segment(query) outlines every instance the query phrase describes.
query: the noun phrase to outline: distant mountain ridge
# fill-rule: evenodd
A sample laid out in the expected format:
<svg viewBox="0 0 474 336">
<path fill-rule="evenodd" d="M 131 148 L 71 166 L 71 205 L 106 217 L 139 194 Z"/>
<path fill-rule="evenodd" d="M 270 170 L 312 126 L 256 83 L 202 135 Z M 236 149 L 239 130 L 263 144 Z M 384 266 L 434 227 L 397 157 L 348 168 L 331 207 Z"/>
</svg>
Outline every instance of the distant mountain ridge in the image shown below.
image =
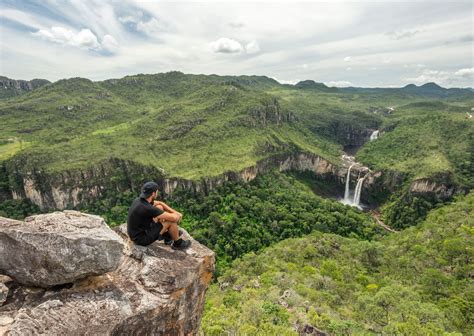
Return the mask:
<svg viewBox="0 0 474 336">
<path fill-rule="evenodd" d="M 51 82 L 45 79 L 34 79 L 29 81 L 25 80 L 17 80 L 8 78 L 4 76 L 0 76 L 0 98 L 7 98 L 20 95 L 33 90 L 47 84 L 50 84 Z"/>
<path fill-rule="evenodd" d="M 429 82 L 419 86 L 413 84 L 409 84 L 403 87 L 385 88 L 373 87 L 375 88 L 365 87 L 330 87 L 322 83 L 316 82 L 312 80 L 304 80 L 295 84 L 294 87 L 301 89 L 325 92 L 366 93 L 397 93 L 439 97 L 463 95 L 468 94 L 473 92 L 473 88 L 445 88 L 433 82 Z"/>
</svg>

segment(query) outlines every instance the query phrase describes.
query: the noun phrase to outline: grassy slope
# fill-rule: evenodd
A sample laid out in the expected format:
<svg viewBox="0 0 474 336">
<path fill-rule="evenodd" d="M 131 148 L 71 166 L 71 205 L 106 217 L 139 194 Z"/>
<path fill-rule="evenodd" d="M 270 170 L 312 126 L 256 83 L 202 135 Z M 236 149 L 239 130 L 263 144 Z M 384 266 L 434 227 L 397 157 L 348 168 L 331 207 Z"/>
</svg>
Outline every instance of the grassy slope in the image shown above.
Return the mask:
<svg viewBox="0 0 474 336">
<path fill-rule="evenodd" d="M 0 161 L 14 154 L 28 158 L 25 168 L 42 167 L 49 172 L 87 166 L 110 156 L 114 156 L 164 168 L 169 175 L 195 179 L 204 176 L 216 175 L 228 170 L 237 170 L 252 165 L 258 160 L 274 154 L 299 149 L 316 153 L 337 164 L 344 140 L 341 131 L 349 128 L 361 130 L 394 123 L 410 125 L 412 114 L 421 118 L 418 106 L 397 109 L 395 116 L 368 112 L 371 107 L 383 108 L 423 101 L 426 97 L 403 94 L 399 92 L 379 93 L 344 93 L 297 89 L 290 86 L 281 85 L 267 77 L 247 76 L 186 75 L 176 71 L 164 74 L 127 76 L 121 79 L 96 82 L 78 78 L 59 81 L 18 97 L 0 101 Z M 428 155 L 420 174 L 447 169 L 459 170 L 454 161 L 466 161 L 466 133 L 470 130 L 456 125 L 463 122 L 464 106 L 451 113 L 440 109 L 439 114 L 452 123 L 459 132 L 459 137 L 447 140 L 448 144 L 439 151 L 436 147 L 440 141 L 435 140 L 427 146 L 423 137 L 430 138 L 437 123 L 426 124 L 420 120 L 420 138 L 406 135 L 402 128 L 402 137 L 413 144 L 414 149 L 398 162 L 397 169 L 416 170 L 419 157 Z M 402 143 L 396 127 L 394 132 L 388 132 L 378 141 L 370 144 L 359 156 L 362 161 L 378 169 L 393 164 L 401 156 L 390 147 Z M 291 122 L 263 124 L 249 111 L 268 108 L 276 96 L 283 116 L 291 112 L 298 120 Z M 17 144 L 5 143 L 10 138 L 29 144 L 20 148 Z M 469 105 L 472 100 L 465 99 L 457 104 Z"/>
<path fill-rule="evenodd" d="M 271 97 L 260 89 L 265 82 L 255 87 L 223 84 L 225 77 L 218 80 L 212 77 L 171 74 L 165 75 L 128 77 L 117 81 L 96 82 L 80 79 L 60 81 L 26 95 L 0 103 L 0 117 L 4 126 L 0 128 L 0 138 L 5 139 L 13 137 L 32 142 L 32 146 L 22 154 L 33 158 L 31 166 L 42 166 L 51 171 L 81 167 L 92 164 L 110 155 L 130 159 L 164 168 L 169 174 L 191 178 L 219 174 L 226 170 L 242 169 L 269 155 L 287 150 L 288 146 L 297 146 L 306 150 L 320 153 L 337 160 L 339 147 L 329 143 L 321 150 L 319 145 L 325 140 L 316 139 L 296 125 L 288 124 L 283 125 L 249 126 L 252 120 L 248 113 L 249 109 L 263 107 Z M 264 153 L 260 148 L 272 144 L 274 153 Z"/>
<path fill-rule="evenodd" d="M 474 183 L 472 155 L 474 129 L 474 119 L 468 119 L 466 113 L 474 102 L 470 101 L 463 103 L 424 102 L 404 105 L 396 109 L 394 113 L 386 117 L 382 128 L 389 130 L 377 140 L 369 143 L 358 152 L 357 159 L 375 168 L 392 169 L 408 173 L 416 178 L 436 176 L 441 173 L 454 172 L 458 182 L 472 187 Z"/>
<path fill-rule="evenodd" d="M 315 232 L 303 238 L 285 240 L 257 255 L 250 253 L 237 260 L 208 292 L 203 327 L 206 335 L 231 334 L 265 335 L 270 334 L 297 335 L 292 326 L 308 324 L 333 334 L 348 335 L 396 334 L 413 335 L 441 335 L 456 331 L 469 334 L 473 331 L 474 285 L 472 280 L 474 244 L 474 194 L 471 193 L 452 204 L 433 211 L 422 224 L 373 242 L 361 241 L 332 234 Z"/>
</svg>

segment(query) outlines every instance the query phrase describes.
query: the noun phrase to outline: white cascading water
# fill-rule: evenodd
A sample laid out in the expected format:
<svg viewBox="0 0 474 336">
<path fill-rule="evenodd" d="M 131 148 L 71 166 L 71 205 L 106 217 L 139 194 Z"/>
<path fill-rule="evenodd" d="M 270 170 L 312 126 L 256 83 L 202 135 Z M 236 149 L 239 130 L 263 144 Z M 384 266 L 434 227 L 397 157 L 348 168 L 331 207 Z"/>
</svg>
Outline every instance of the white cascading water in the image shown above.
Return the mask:
<svg viewBox="0 0 474 336">
<path fill-rule="evenodd" d="M 347 174 L 345 187 L 344 202 L 349 203 L 350 203 L 349 195 L 350 179 L 350 175 L 351 169 L 353 165 L 351 165 L 348 170 Z"/>
<path fill-rule="evenodd" d="M 354 198 L 352 204 L 355 206 L 359 206 L 360 202 L 360 197 L 364 181 L 367 176 L 366 174 L 364 177 L 358 179 L 355 190 L 354 194 Z"/>
<path fill-rule="evenodd" d="M 375 130 L 375 132 L 374 130 L 370 136 L 370 141 L 372 141 L 378 139 L 379 130 Z"/>
</svg>

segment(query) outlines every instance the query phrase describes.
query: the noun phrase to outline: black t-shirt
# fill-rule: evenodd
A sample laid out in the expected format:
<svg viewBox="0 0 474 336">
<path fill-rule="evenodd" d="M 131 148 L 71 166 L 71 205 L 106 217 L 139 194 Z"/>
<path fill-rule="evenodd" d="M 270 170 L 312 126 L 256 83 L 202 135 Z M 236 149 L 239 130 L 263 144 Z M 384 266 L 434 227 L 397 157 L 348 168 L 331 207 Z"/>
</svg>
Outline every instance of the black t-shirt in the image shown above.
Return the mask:
<svg viewBox="0 0 474 336">
<path fill-rule="evenodd" d="M 161 215 L 164 211 L 159 208 L 155 207 L 151 204 L 145 199 L 138 197 L 133 202 L 131 206 L 128 211 L 127 228 L 127 232 L 129 236 L 134 241 L 139 235 L 144 234 L 146 230 L 150 228 L 152 223 L 154 223 L 152 219 L 157 216 Z"/>
</svg>

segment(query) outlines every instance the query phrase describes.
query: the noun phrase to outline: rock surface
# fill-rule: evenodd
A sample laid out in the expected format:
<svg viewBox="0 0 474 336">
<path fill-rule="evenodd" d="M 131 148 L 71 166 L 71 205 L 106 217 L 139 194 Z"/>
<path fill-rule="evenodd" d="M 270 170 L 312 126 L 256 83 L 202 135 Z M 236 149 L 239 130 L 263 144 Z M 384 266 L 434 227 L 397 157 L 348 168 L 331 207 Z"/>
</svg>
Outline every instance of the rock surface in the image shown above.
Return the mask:
<svg viewBox="0 0 474 336">
<path fill-rule="evenodd" d="M 0 273 L 5 274 L 15 279 L 19 283 L 32 286 L 45 287 L 68 283 L 92 275 L 99 275 L 113 270 L 117 268 L 123 253 L 124 244 L 122 239 L 110 229 L 101 217 L 70 210 L 27 217 L 25 221 L 21 221 L 0 217 Z"/>
<path fill-rule="evenodd" d="M 455 195 L 463 192 L 462 188 L 458 188 L 454 183 L 449 183 L 449 179 L 444 179 L 448 182 L 441 182 L 435 181 L 428 179 L 424 178 L 422 179 L 418 179 L 412 182 L 410 186 L 410 191 L 415 194 L 419 194 L 430 195 L 442 200 L 447 200 Z"/>
<path fill-rule="evenodd" d="M 0 201 L 8 199 L 28 199 L 43 210 L 52 209 L 62 209 L 88 203 L 100 197 L 107 190 L 116 190 L 120 192 L 131 191 L 139 194 L 142 184 L 149 179 L 158 183 L 160 187 L 160 195 L 167 196 L 172 194 L 180 188 L 198 193 L 207 193 L 228 181 L 240 181 L 249 182 L 259 175 L 267 172 L 275 168 L 281 171 L 292 170 L 313 171 L 316 175 L 343 183 L 347 169 L 336 165 L 315 154 L 300 152 L 279 154 L 260 160 L 254 165 L 238 171 L 227 171 L 217 176 L 203 177 L 198 180 L 189 180 L 177 177 L 165 177 L 163 171 L 150 166 L 146 166 L 126 160 L 111 158 L 91 167 L 80 170 L 74 170 L 51 174 L 44 171 L 28 168 L 26 158 L 17 157 L 5 163 L 5 167 L 0 166 L 0 173 L 18 183 L 10 186 L 9 192 L 0 193 Z"/>
<path fill-rule="evenodd" d="M 126 236 L 126 223 L 114 230 L 126 241 L 120 265 L 115 271 L 97 276 L 90 276 L 62 288 L 46 289 L 21 286 L 14 282 L 7 282 L 10 292 L 7 300 L 0 309 L 0 334 L 5 333 L 9 335 L 193 335 L 198 333 L 205 297 L 205 293 L 211 280 L 214 269 L 214 253 L 193 239 L 183 230 L 184 238 L 193 240 L 191 247 L 185 251 L 175 251 L 162 242 L 156 242 L 146 247 L 134 245 Z"/>
</svg>

